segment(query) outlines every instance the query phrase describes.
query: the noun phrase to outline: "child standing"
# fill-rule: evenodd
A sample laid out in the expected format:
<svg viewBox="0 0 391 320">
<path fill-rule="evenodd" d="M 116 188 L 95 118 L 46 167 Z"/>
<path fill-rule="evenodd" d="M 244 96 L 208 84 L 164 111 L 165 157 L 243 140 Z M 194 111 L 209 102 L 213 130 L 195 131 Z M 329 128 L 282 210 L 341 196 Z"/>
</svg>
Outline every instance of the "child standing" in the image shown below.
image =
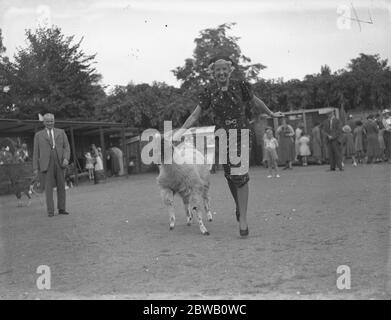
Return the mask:
<svg viewBox="0 0 391 320">
<path fill-rule="evenodd" d="M 308 156 L 312 155 L 311 154 L 309 146 L 310 139 L 308 135 L 304 134 L 304 131 L 299 139 L 299 154 L 300 154 L 303 166 L 307 166 L 308 162 L 307 161 Z"/>
<path fill-rule="evenodd" d="M 265 157 L 268 167 L 269 173 L 268 178 L 272 178 L 272 173 L 274 167 L 277 179 L 278 178 L 280 177 L 278 173 L 278 165 L 277 161 L 278 159 L 277 150 L 278 146 L 278 142 L 276 138 L 274 138 L 272 129 L 267 129 L 264 138 Z"/>
<path fill-rule="evenodd" d="M 90 152 L 86 152 L 85 154 L 86 162 L 86 166 L 85 166 L 89 174 L 89 179 L 91 182 L 94 178 L 94 161 L 93 157 L 92 157 Z"/>
<path fill-rule="evenodd" d="M 351 127 L 349 125 L 345 125 L 342 129 L 343 133 L 343 137 L 342 144 L 343 145 L 342 164 L 344 164 L 345 160 L 346 159 L 350 157 L 351 157 L 353 162 L 353 166 L 357 167 L 357 164 L 355 156 L 356 151 L 355 148 L 354 139 Z"/>
</svg>

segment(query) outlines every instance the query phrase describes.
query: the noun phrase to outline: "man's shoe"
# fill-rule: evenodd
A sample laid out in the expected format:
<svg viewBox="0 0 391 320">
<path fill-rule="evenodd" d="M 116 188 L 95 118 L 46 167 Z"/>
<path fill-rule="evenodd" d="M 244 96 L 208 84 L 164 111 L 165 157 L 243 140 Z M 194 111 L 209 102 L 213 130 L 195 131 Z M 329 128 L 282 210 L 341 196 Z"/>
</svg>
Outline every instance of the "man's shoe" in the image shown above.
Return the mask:
<svg viewBox="0 0 391 320">
<path fill-rule="evenodd" d="M 59 214 L 64 215 L 69 215 L 69 213 L 67 211 L 63 210 L 59 210 Z"/>
<path fill-rule="evenodd" d="M 54 215 L 54 213 L 48 213 L 48 217 L 53 217 Z"/>
<path fill-rule="evenodd" d="M 250 234 L 249 233 L 248 227 L 244 230 L 240 229 L 240 236 L 242 237 L 246 237 Z"/>
</svg>

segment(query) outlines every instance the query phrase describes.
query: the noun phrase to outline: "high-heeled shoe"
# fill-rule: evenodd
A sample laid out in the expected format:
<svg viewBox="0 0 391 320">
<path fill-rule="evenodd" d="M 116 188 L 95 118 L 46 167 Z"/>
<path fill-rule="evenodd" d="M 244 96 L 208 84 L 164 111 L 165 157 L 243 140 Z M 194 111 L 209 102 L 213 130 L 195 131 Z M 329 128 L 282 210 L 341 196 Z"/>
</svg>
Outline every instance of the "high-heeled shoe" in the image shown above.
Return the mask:
<svg viewBox="0 0 391 320">
<path fill-rule="evenodd" d="M 247 228 L 243 230 L 241 228 L 240 231 L 240 236 L 243 237 L 247 237 L 249 235 L 249 231 L 248 226 Z"/>
</svg>

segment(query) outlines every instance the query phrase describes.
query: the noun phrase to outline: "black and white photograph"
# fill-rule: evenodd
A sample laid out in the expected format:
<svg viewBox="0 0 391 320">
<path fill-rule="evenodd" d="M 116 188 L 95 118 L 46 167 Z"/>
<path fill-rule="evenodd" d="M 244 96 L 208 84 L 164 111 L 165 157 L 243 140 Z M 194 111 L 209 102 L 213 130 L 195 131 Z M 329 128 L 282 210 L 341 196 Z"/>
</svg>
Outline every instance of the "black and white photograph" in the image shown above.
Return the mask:
<svg viewBox="0 0 391 320">
<path fill-rule="evenodd" d="M 391 296 L 391 60 L 391 0 L 51 0 L 0 0 L 0 300 L 144 300 L 138 316 L 152 317 L 248 316 L 248 302 L 255 300 L 389 300 Z M 186 309 L 174 302 L 185 300 Z"/>
</svg>

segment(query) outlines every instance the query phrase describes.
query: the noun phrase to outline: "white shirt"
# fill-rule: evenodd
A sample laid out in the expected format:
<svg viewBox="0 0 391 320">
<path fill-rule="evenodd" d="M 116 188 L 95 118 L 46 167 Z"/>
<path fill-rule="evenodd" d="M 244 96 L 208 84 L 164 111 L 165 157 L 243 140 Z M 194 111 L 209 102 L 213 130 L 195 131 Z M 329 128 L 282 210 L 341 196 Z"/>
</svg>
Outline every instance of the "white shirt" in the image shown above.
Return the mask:
<svg viewBox="0 0 391 320">
<path fill-rule="evenodd" d="M 273 137 L 269 139 L 270 138 L 265 137 L 264 140 L 265 148 L 268 149 L 276 149 L 278 145 L 278 144 L 277 140 Z"/>
<path fill-rule="evenodd" d="M 383 125 L 385 129 L 386 130 L 391 132 L 391 117 L 386 118 L 388 119 L 384 118 L 383 117 L 382 123 L 383 121 Z"/>
<path fill-rule="evenodd" d="M 47 132 L 50 140 L 51 139 L 52 140 L 53 150 L 55 147 L 55 143 L 54 134 L 54 130 L 52 129 L 47 129 Z"/>
</svg>

